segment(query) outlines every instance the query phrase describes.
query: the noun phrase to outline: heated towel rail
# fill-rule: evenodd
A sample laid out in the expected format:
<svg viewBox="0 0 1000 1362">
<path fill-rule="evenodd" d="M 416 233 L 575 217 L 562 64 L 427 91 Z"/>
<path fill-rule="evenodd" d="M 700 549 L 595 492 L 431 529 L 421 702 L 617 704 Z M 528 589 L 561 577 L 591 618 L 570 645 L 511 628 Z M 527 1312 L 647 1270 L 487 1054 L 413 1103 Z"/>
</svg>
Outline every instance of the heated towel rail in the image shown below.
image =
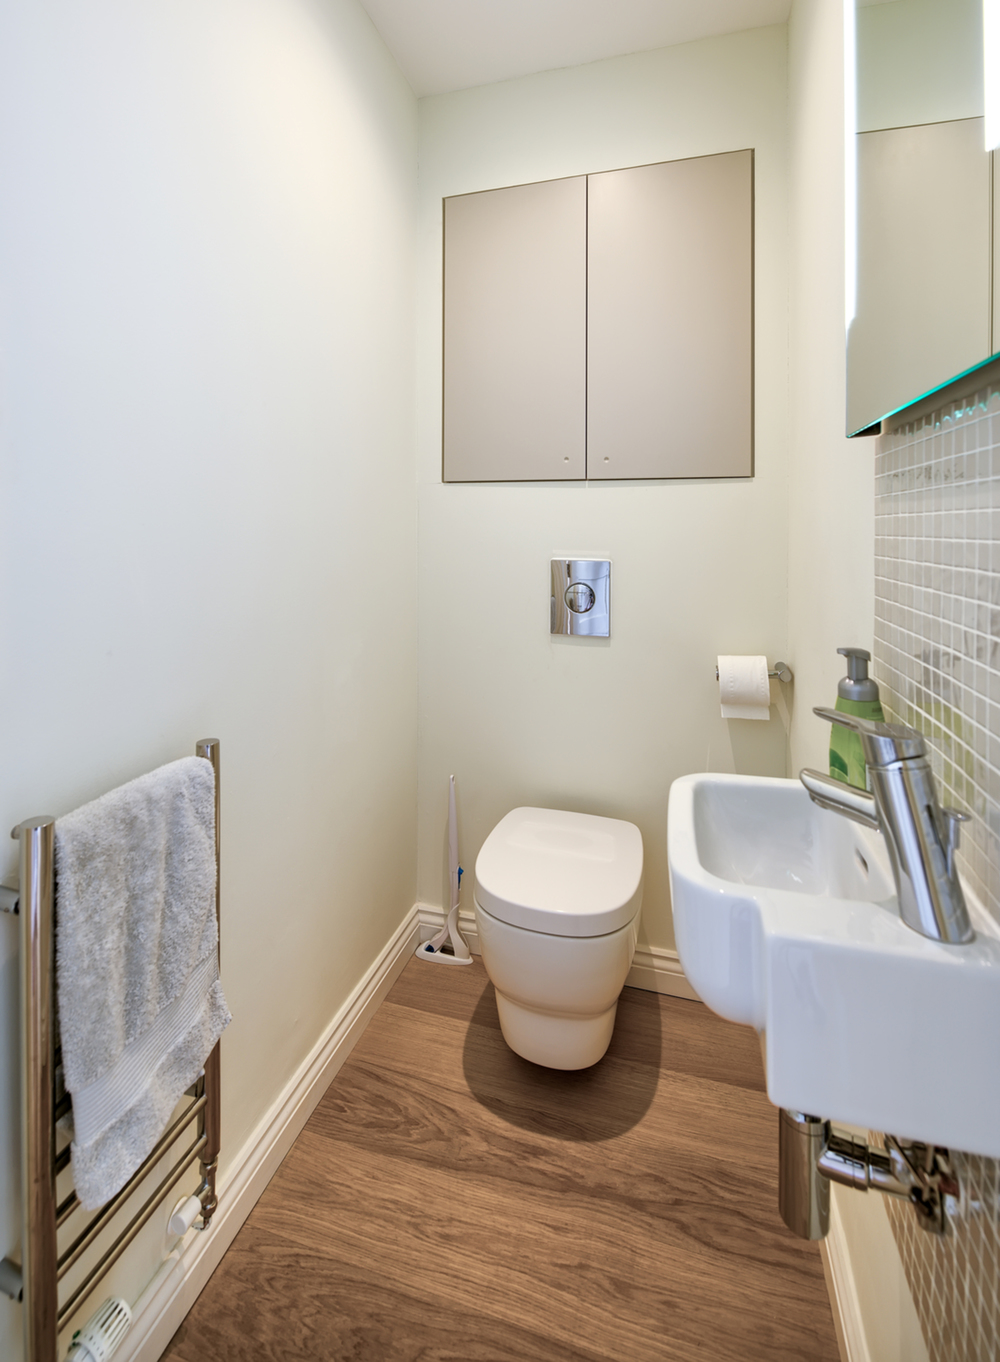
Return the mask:
<svg viewBox="0 0 1000 1362">
<path fill-rule="evenodd" d="M 183 1109 L 175 1116 L 145 1161 L 124 1187 L 60 1248 L 59 1233 L 80 1206 L 72 1188 L 59 1200 L 57 1180 L 71 1162 L 69 1145 L 58 1151 L 57 1123 L 70 1111 L 70 1097 L 62 1091 L 54 987 L 55 895 L 54 872 L 54 817 L 40 816 L 21 822 L 10 835 L 20 842 L 19 889 L 0 888 L 0 908 L 20 916 L 20 1014 L 22 1243 L 21 1264 L 5 1259 L 0 1264 L 0 1290 L 23 1303 L 24 1362 L 57 1362 L 58 1335 L 196 1161 L 202 1180 L 194 1193 L 202 1203 L 201 1229 L 207 1228 L 218 1203 L 215 1184 L 220 1146 L 220 1051 L 218 1043 L 206 1062 L 203 1074 L 185 1096 Z M 60 1303 L 60 1282 L 109 1226 L 156 1165 L 169 1154 L 195 1121 L 195 1136 L 71 1293 Z M 215 738 L 198 741 L 195 754 L 211 761 L 215 773 L 216 913 L 219 909 L 220 745 Z"/>
</svg>

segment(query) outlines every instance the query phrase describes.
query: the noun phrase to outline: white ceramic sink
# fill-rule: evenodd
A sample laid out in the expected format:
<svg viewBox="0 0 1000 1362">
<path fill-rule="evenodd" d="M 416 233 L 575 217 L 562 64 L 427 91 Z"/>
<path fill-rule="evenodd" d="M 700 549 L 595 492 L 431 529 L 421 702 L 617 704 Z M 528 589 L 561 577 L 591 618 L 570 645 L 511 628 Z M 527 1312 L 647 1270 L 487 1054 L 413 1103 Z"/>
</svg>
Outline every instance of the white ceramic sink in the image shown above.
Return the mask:
<svg viewBox="0 0 1000 1362">
<path fill-rule="evenodd" d="M 762 1037 L 769 1098 L 775 1105 L 952 1148 L 1000 1158 L 1000 931 L 964 886 L 977 938 L 966 946 L 943 945 L 923 937 L 901 921 L 883 837 L 813 804 L 799 781 L 700 773 L 680 779 L 670 788 L 668 847 L 677 946 L 686 975 L 704 1002 L 720 1016 L 755 1027 Z"/>
</svg>

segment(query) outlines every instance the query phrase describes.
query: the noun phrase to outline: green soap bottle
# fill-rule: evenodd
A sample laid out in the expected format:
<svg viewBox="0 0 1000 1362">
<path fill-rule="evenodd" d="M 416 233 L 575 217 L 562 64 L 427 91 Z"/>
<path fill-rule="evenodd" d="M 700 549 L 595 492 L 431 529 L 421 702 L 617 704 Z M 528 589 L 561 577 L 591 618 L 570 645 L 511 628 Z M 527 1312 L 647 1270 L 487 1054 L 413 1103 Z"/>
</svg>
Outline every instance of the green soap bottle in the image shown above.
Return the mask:
<svg viewBox="0 0 1000 1362">
<path fill-rule="evenodd" d="M 879 698 L 878 685 L 868 675 L 869 652 L 860 648 L 842 647 L 837 652 L 847 657 L 848 674 L 838 683 L 838 695 L 835 706 L 836 710 L 861 718 L 879 722 L 885 721 Z M 867 788 L 867 772 L 860 735 L 840 725 L 832 725 L 829 755 L 830 776 L 862 789 Z"/>
</svg>

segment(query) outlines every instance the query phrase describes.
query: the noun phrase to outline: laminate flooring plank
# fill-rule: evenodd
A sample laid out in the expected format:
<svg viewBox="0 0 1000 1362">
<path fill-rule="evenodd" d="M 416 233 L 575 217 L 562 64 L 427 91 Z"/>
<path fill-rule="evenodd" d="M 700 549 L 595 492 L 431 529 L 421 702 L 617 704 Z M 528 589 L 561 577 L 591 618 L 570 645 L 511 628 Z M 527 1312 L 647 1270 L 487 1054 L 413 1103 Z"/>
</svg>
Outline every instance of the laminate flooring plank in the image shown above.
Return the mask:
<svg viewBox="0 0 1000 1362">
<path fill-rule="evenodd" d="M 413 959 L 403 971 L 164 1354 L 165 1362 L 298 1362 L 665 1362 L 837 1362 L 838 1354 L 818 1250 L 788 1234 L 777 1213 L 777 1114 L 766 1100 L 756 1034 L 724 1023 L 699 1004 L 626 989 L 611 1048 L 601 1065 L 574 1075 L 545 1070 L 513 1056 L 501 1038 L 493 993 L 481 965 L 434 969 Z"/>
<path fill-rule="evenodd" d="M 733 1170 L 751 1186 L 774 1187 L 777 1167 L 775 1112 L 763 1099 L 753 1096 L 753 1106 L 720 1085 L 706 1083 L 693 1092 L 691 1084 L 664 1074 L 656 1099 L 648 1108 L 645 1119 L 631 1127 L 617 1128 L 613 1116 L 596 1117 L 584 1136 L 572 1139 L 573 1123 L 551 1117 L 541 1129 L 531 1123 L 532 1108 L 502 1110 L 499 1103 L 470 1105 L 466 1095 L 441 1082 L 430 1086 L 409 1074 L 384 1070 L 374 1063 L 359 1061 L 347 1069 L 316 1110 L 310 1128 L 329 1137 L 365 1146 L 376 1140 L 388 1152 L 458 1170 L 493 1168 L 498 1175 L 536 1184 L 549 1178 L 569 1187 L 583 1181 L 598 1196 L 608 1181 L 608 1194 L 617 1199 L 628 1192 L 612 1174 L 619 1165 L 633 1177 L 636 1198 L 656 1198 L 656 1187 L 667 1178 L 684 1178 L 703 1167 Z M 761 1155 L 748 1161 L 738 1148 L 716 1152 L 720 1124 L 738 1118 L 743 1139 Z"/>
<path fill-rule="evenodd" d="M 499 1021 L 491 986 L 481 961 L 477 958 L 468 966 L 428 965 L 416 959 L 407 964 L 387 994 L 386 1000 L 400 1006 L 405 1006 L 429 1019 L 436 1014 L 467 1022 L 472 1020 L 477 1008 L 483 1007 L 484 1024 L 491 1024 L 499 1030 Z M 484 995 L 488 993 L 488 997 L 484 1004 Z"/>
<path fill-rule="evenodd" d="M 765 1083 L 758 1039 L 752 1028 L 734 1025 L 708 1012 L 702 1003 L 632 988 L 623 989 L 608 1057 L 626 1056 L 634 1062 L 643 1062 L 677 1071 L 765 1091 Z M 408 966 L 394 984 L 385 1001 L 431 1015 L 435 1014 L 500 1029 L 494 994 L 479 960 L 466 967 L 439 966 L 433 981 L 420 976 L 421 961 Z M 423 976 L 433 974 L 436 967 L 423 965 Z M 452 975 L 460 976 L 452 986 Z"/>
<path fill-rule="evenodd" d="M 445 1181 L 432 1163 L 418 1171 L 402 1159 L 392 1168 L 392 1156 L 379 1151 L 383 1176 L 398 1181 L 409 1171 L 414 1186 L 439 1185 L 447 1196 L 453 1191 L 490 1213 L 502 1218 L 508 1205 L 515 1206 L 519 1217 L 547 1214 L 558 1222 L 566 1214 L 580 1222 L 581 1233 L 606 1231 L 624 1245 L 630 1236 L 643 1254 L 654 1241 L 682 1253 L 696 1271 L 699 1257 L 717 1262 L 719 1253 L 727 1256 L 735 1270 L 744 1259 L 750 1272 L 779 1272 L 790 1281 L 796 1276 L 818 1282 L 821 1270 L 814 1254 L 804 1253 L 778 1222 L 770 1198 L 742 1187 L 734 1173 L 726 1185 L 710 1178 L 648 1204 L 633 1198 L 595 1198 L 587 1181 L 583 1177 L 577 1185 L 504 1183 L 489 1171 L 458 1174 L 450 1169 Z M 338 1174 L 316 1173 L 326 1163 L 333 1167 L 364 1167 L 364 1158 L 335 1144 L 303 1148 L 308 1157 L 304 1170 L 290 1163 L 285 1173 L 293 1181 L 301 1171 L 328 1183 L 331 1190 L 322 1198 L 345 1206 L 352 1195 L 332 1192 Z M 409 1209 L 418 1215 L 422 1207 L 410 1196 Z M 622 1185 L 627 1179 L 627 1168 L 618 1171 Z M 461 1223 L 464 1214 L 457 1210 L 454 1222 Z"/>
<path fill-rule="evenodd" d="M 698 1025 L 704 1006 L 689 1000 L 662 996 L 634 988 L 625 988 L 622 993 L 608 1056 L 614 1059 L 619 1057 L 701 1077 L 712 1077 L 735 1085 L 763 1089 L 763 1074 L 756 1034 L 746 1028 L 728 1025 L 716 1017 L 719 1027 Z"/>
<path fill-rule="evenodd" d="M 499 1324 L 466 1297 L 461 1278 L 450 1284 L 442 1275 L 433 1292 L 415 1294 L 403 1283 L 389 1283 L 384 1276 L 350 1266 L 333 1265 L 323 1256 L 252 1238 L 242 1249 L 238 1266 L 226 1271 L 226 1311 L 188 1317 L 172 1341 L 168 1355 L 173 1362 L 328 1362 L 332 1359 L 349 1359 L 353 1362 L 607 1362 L 607 1353 L 573 1347 L 548 1333 L 532 1329 L 530 1321 Z"/>
<path fill-rule="evenodd" d="M 727 1161 L 706 1160 L 705 1147 L 718 1133 L 712 1121 L 732 1117 L 723 1104 L 706 1113 L 702 1104 L 695 1114 L 703 1123 L 691 1130 L 682 1101 L 670 1102 L 663 1125 L 651 1133 L 647 1122 L 608 1144 L 570 1143 L 562 1139 L 529 1138 L 493 1113 L 481 1110 L 475 1120 L 452 1094 L 395 1076 L 390 1088 L 380 1070 L 359 1063 L 343 1074 L 311 1121 L 309 1131 L 329 1140 L 338 1151 L 329 1157 L 346 1157 L 339 1145 L 373 1148 L 420 1166 L 492 1179 L 528 1195 L 534 1191 L 608 1202 L 618 1214 L 624 1210 L 690 1219 L 708 1241 L 729 1235 L 731 1222 L 751 1218 L 760 1233 L 779 1228 L 774 1195 L 776 1172 L 771 1159 L 749 1164 L 737 1157 Z M 779 1242 L 790 1270 L 802 1256 L 795 1241 L 781 1230 Z M 773 1111 L 768 1108 L 765 1130 L 773 1134 Z M 684 1140 L 670 1137 L 673 1128 L 683 1132 Z"/>
<path fill-rule="evenodd" d="M 767 1345 L 773 1358 L 797 1358 L 808 1316 L 784 1272 L 776 1275 L 764 1252 L 737 1265 L 729 1245 L 713 1253 L 698 1252 L 701 1246 L 686 1244 L 674 1220 L 616 1213 L 608 1206 L 592 1206 L 584 1196 L 498 1194 L 494 1185 L 471 1177 L 443 1179 L 429 1168 L 402 1181 L 385 1156 L 374 1152 L 351 1161 L 351 1171 L 334 1159 L 322 1165 L 322 1150 L 305 1148 L 304 1157 L 281 1171 L 281 1209 L 258 1217 L 256 1233 L 288 1239 L 350 1262 L 381 1263 L 386 1272 L 431 1290 L 441 1269 L 462 1275 L 484 1310 L 504 1319 L 547 1318 L 557 1335 L 581 1347 L 602 1333 L 613 1338 L 625 1357 L 657 1359 L 666 1340 L 684 1357 L 739 1356 L 744 1348 L 748 1318 L 770 1334 Z M 709 1319 L 701 1305 L 703 1280 L 714 1268 L 721 1279 Z M 445 1194 L 450 1204 L 446 1227 L 427 1213 L 429 1204 Z M 784 1320 L 781 1329 L 772 1324 L 775 1310 Z"/>
<path fill-rule="evenodd" d="M 353 1065 L 377 1068 L 387 1076 L 386 1099 L 390 1104 L 398 1081 L 400 1094 L 413 1075 L 422 1076 L 425 1091 L 446 1091 L 466 1097 L 471 1092 L 478 1104 L 512 1126 L 542 1138 L 554 1136 L 574 1145 L 612 1139 L 638 1127 L 654 1140 L 665 1123 L 670 1129 L 672 1142 L 664 1147 L 670 1154 L 690 1143 L 701 1144 L 703 1130 L 715 1140 L 714 1158 L 746 1164 L 742 1151 L 732 1140 L 718 1141 L 718 1131 L 733 1110 L 741 1110 L 752 1142 L 776 1152 L 777 1114 L 762 1094 L 710 1080 L 700 1080 L 620 1059 L 608 1059 L 586 1071 L 550 1071 L 514 1055 L 493 1030 L 442 1018 L 428 1031 L 414 1029 L 408 1011 L 385 1003 L 352 1057 Z M 342 1105 L 341 1090 L 334 1084 L 317 1107 L 316 1121 L 325 1122 L 330 1112 Z"/>
</svg>

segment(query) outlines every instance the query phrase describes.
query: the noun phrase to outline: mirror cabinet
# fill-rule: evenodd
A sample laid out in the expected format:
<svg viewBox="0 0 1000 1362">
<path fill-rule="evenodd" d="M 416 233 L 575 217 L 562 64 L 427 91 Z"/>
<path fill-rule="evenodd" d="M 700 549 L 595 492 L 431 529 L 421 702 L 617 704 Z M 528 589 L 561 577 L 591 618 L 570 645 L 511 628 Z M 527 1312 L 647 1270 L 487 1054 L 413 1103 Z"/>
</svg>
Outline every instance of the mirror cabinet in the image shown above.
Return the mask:
<svg viewBox="0 0 1000 1362">
<path fill-rule="evenodd" d="M 855 314 L 848 331 L 847 380 L 847 435 L 876 434 L 882 420 L 989 359 L 1000 347 L 1000 315 L 995 298 L 997 245 L 993 154 L 985 150 L 981 0 L 856 0 L 857 254 Z"/>
</svg>

